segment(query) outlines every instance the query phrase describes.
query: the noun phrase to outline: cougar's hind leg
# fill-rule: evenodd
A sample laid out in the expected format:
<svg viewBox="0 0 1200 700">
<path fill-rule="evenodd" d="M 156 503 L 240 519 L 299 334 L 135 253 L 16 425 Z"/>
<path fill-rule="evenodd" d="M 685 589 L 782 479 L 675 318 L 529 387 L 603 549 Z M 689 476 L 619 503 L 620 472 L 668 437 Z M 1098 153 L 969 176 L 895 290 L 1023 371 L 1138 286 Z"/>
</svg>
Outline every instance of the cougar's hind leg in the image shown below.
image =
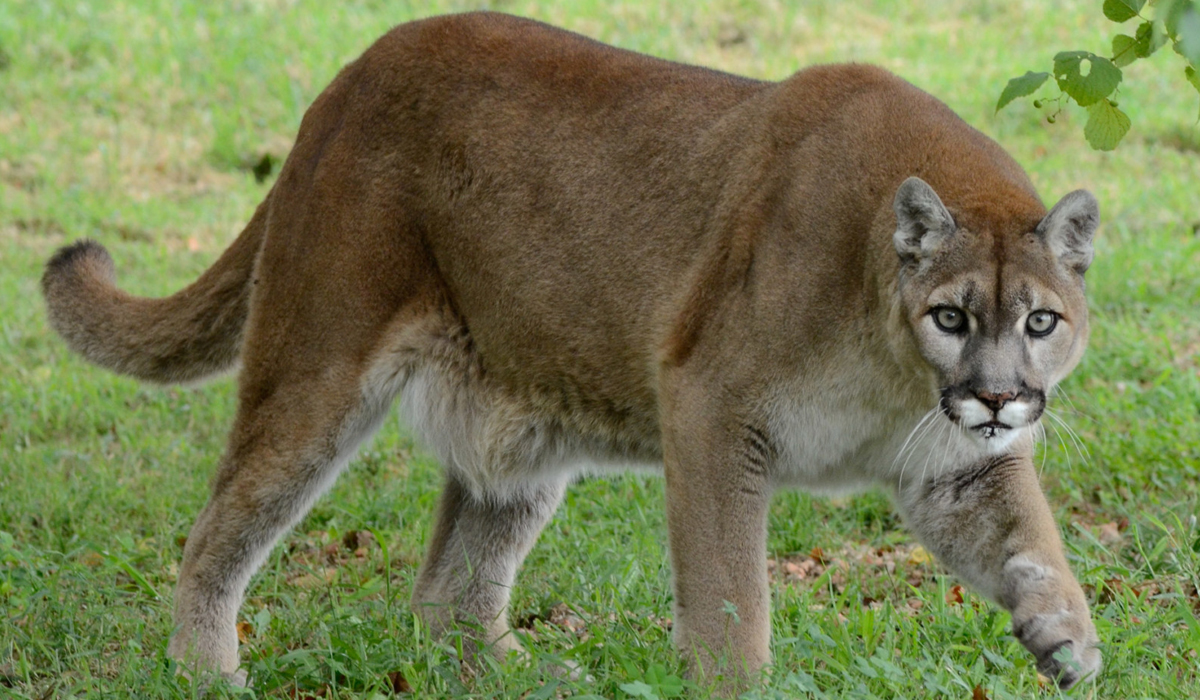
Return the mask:
<svg viewBox="0 0 1200 700">
<path fill-rule="evenodd" d="M 204 672 L 218 671 L 237 681 L 236 617 L 249 579 L 280 535 L 299 520 L 359 446 L 378 427 L 403 379 L 403 366 L 380 367 L 380 356 L 387 353 L 398 329 L 420 322 L 440 288 L 423 248 L 388 191 L 357 180 L 357 170 L 315 167 L 315 174 L 295 175 L 293 164 L 304 160 L 306 146 L 302 138 L 280 177 L 272 203 L 269 228 L 257 268 L 243 352 L 237 416 L 207 504 L 188 536 L 176 591 L 175 628 L 168 652 L 188 668 Z M 352 199 L 337 195 L 345 187 L 356 193 Z"/>
<path fill-rule="evenodd" d="M 483 639 L 476 639 L 469 653 L 476 653 L 480 642 L 501 659 L 511 650 L 521 651 L 521 647 L 510 631 L 507 618 L 510 591 L 518 569 L 561 501 L 567 480 L 525 487 L 503 496 L 476 496 L 456 477 L 452 468 L 447 473 L 436 522 L 425 559 L 414 587 L 413 602 L 415 610 L 437 635 L 443 633 L 457 621 L 478 626 Z"/>
<path fill-rule="evenodd" d="M 303 517 L 315 499 L 325 490 L 364 438 L 372 434 L 387 411 L 387 402 L 366 401 L 353 381 L 352 367 L 323 380 L 311 377 L 275 376 L 278 386 L 257 405 L 249 406 L 244 400 L 209 501 L 188 536 L 176 591 L 175 630 L 168 652 L 188 667 L 202 672 L 216 670 L 234 681 L 245 681 L 238 673 L 236 618 L 248 580 L 268 554 L 278 537 Z"/>
</svg>

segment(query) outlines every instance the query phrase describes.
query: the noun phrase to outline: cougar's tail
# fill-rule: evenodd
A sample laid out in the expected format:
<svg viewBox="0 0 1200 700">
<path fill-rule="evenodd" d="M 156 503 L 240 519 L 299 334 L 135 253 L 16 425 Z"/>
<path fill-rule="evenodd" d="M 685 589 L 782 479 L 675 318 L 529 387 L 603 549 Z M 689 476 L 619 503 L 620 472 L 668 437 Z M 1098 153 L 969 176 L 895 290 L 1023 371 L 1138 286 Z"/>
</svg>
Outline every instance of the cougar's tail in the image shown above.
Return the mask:
<svg viewBox="0 0 1200 700">
<path fill-rule="evenodd" d="M 69 347 L 91 362 L 122 374 L 158 383 L 193 382 L 233 367 L 239 355 L 257 255 L 265 235 L 269 195 L 235 242 L 193 284 L 171 296 L 159 299 L 139 298 L 117 289 L 112 259 L 100 244 L 84 239 L 59 250 L 47 264 L 41 283 L 51 325 L 63 338 Z"/>
</svg>

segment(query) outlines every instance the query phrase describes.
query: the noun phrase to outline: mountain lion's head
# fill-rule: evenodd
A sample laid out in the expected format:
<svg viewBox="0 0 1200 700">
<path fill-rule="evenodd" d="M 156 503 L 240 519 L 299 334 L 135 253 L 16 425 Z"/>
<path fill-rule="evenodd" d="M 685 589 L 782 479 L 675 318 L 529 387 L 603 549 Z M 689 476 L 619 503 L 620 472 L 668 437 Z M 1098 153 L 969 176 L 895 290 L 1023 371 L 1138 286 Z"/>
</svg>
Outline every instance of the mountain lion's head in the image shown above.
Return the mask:
<svg viewBox="0 0 1200 700">
<path fill-rule="evenodd" d="M 937 374 L 941 393 L 940 410 L 991 453 L 1003 451 L 1022 430 L 1038 421 L 1045 408 L 1047 391 L 1068 374 L 1082 356 L 1088 336 L 1088 316 L 1082 278 L 1093 257 L 1092 237 L 1099 218 L 1097 200 L 1083 189 L 1068 194 L 1042 219 L 1014 216 L 1007 226 L 1028 226 L 1026 230 L 993 230 L 986 219 L 948 209 L 928 183 L 912 176 L 899 187 L 893 203 L 897 221 L 893 244 L 901 260 L 899 282 L 900 302 L 921 354 Z"/>
</svg>

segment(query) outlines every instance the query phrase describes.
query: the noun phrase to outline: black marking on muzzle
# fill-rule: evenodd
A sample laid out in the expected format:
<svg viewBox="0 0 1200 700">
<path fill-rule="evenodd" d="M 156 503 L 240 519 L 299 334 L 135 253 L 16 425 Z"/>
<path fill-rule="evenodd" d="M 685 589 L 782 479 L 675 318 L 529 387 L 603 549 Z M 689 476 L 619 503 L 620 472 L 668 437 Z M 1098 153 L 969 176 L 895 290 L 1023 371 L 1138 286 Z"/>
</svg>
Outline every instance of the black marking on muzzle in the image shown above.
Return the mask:
<svg viewBox="0 0 1200 700">
<path fill-rule="evenodd" d="M 949 419 L 959 425 L 960 416 L 954 408 L 960 403 L 968 399 L 977 399 L 996 414 L 997 410 L 987 402 L 978 397 L 979 390 L 971 387 L 972 381 L 968 380 L 942 388 L 939 406 Z M 1031 425 L 1040 419 L 1046 405 L 1045 392 L 1022 383 L 1015 393 L 1014 397 L 1004 403 L 1023 401 L 1029 406 L 1027 424 Z M 973 430 L 990 426 L 994 428 L 1009 429 L 1013 427 L 995 420 L 971 426 L 963 426 Z"/>
</svg>

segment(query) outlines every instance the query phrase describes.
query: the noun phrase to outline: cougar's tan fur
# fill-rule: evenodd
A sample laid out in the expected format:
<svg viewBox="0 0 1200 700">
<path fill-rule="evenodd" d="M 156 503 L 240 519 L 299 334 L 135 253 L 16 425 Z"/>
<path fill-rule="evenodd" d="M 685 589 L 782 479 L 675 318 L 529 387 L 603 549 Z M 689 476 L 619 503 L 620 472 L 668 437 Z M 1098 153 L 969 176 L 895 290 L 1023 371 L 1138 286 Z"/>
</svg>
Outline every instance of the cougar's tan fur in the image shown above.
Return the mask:
<svg viewBox="0 0 1200 700">
<path fill-rule="evenodd" d="M 951 568 L 1013 613 L 1015 634 L 1064 686 L 1099 668 L 1095 633 L 1031 463 L 1033 435 L 1048 392 L 1078 361 L 1088 338 L 1083 283 L 1098 215 L 1092 195 L 1072 192 L 1048 214 L 1023 171 L 1003 150 L 930 96 L 879 68 L 857 65 L 814 66 L 778 83 L 756 81 L 618 50 L 539 23 L 495 14 L 467 14 L 399 25 L 343 70 L 309 109 L 279 179 L 240 238 L 195 284 L 165 300 L 136 299 L 115 289 L 109 256 L 87 241 L 58 252 L 43 279 L 51 322 L 74 350 L 109 369 L 158 382 L 193 381 L 241 362 L 238 412 L 209 502 L 188 537 L 176 595 L 176 629 L 169 652 L 194 668 L 238 673 L 236 617 L 247 582 L 280 534 L 298 520 L 399 398 L 405 416 L 446 468 L 439 518 L 412 596 L 417 610 L 437 630 L 468 619 L 482 627 L 479 643 L 501 652 L 517 648 L 506 622 L 508 591 L 519 566 L 574 475 L 640 463 L 664 464 L 678 644 L 695 670 L 744 678 L 769 661 L 769 594 L 765 550 L 767 505 L 774 488 L 842 489 L 874 484 L 889 490 L 919 538 Z"/>
</svg>

